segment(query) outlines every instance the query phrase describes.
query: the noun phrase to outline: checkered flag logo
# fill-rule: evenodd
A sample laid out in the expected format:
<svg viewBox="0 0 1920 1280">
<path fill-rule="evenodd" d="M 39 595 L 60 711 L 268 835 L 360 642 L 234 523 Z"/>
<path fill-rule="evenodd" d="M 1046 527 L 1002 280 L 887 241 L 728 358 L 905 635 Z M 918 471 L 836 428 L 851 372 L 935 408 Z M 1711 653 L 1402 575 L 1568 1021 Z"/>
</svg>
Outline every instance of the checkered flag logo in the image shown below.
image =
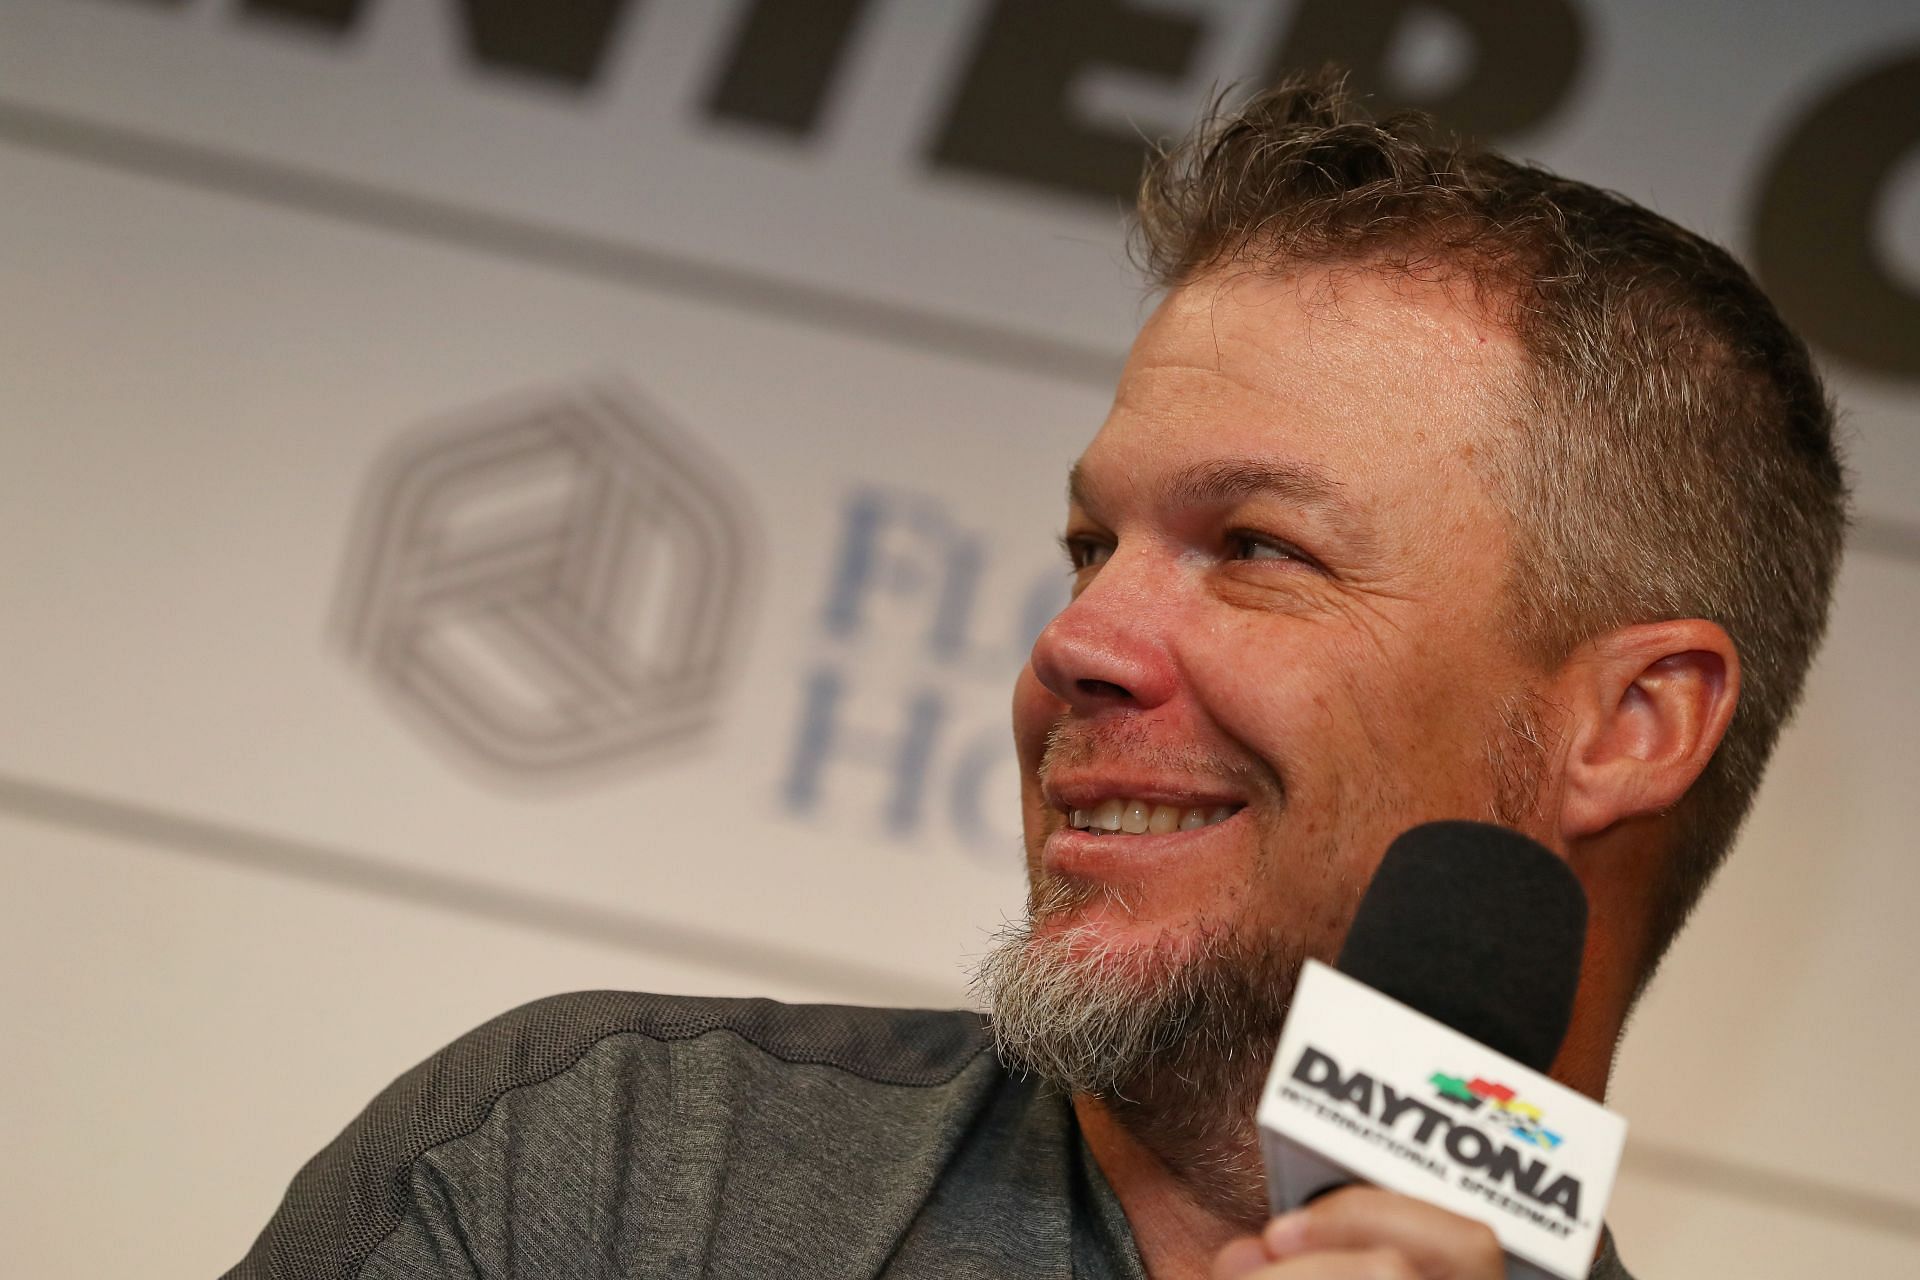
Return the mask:
<svg viewBox="0 0 1920 1280">
<path fill-rule="evenodd" d="M 484 768 L 516 775 L 556 775 L 682 743 L 711 722 L 742 631 L 752 530 L 744 503 L 719 468 L 628 388 L 597 385 L 495 403 L 406 439 L 378 469 L 368 490 L 343 593 L 343 623 L 349 652 L 424 732 Z"/>
</svg>

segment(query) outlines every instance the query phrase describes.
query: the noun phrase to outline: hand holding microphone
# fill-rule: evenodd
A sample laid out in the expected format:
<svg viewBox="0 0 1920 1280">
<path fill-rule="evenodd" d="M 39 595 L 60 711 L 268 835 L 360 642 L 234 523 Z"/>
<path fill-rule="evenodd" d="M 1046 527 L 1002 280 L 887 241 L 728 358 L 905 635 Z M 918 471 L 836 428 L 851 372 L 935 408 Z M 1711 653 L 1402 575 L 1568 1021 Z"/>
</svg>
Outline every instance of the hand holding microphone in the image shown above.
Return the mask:
<svg viewBox="0 0 1920 1280">
<path fill-rule="evenodd" d="M 1451 822 L 1415 827 L 1391 846 L 1358 910 L 1336 970 L 1310 961 L 1303 973 L 1257 1114 L 1275 1219 L 1262 1239 L 1238 1242 L 1219 1257 L 1215 1275 L 1275 1277 L 1417 1276 L 1425 1280 L 1584 1278 L 1596 1250 L 1626 1127 L 1619 1117 L 1546 1076 L 1570 1021 L 1585 935 L 1586 897 L 1569 869 L 1548 850 L 1517 833 L 1477 823 Z"/>
</svg>

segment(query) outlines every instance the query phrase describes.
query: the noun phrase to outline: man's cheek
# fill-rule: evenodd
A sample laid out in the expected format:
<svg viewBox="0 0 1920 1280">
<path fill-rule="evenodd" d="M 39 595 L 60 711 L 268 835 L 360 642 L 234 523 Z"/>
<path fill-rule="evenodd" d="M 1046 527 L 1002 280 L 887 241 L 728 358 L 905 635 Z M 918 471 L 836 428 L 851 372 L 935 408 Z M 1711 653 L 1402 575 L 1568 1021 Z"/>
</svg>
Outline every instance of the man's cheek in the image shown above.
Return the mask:
<svg viewBox="0 0 1920 1280">
<path fill-rule="evenodd" d="M 1023 666 L 1015 682 L 1012 703 L 1012 717 L 1016 750 L 1023 775 L 1030 778 L 1037 770 L 1044 755 L 1047 735 L 1066 710 L 1065 704 L 1053 696 L 1036 677 L 1031 664 Z"/>
<path fill-rule="evenodd" d="M 1354 704 L 1350 696 L 1330 686 L 1324 673 L 1295 653 L 1249 653 L 1192 674 L 1199 697 L 1213 723 L 1230 739 L 1267 766 L 1286 792 L 1302 769 L 1329 758 L 1341 748 L 1343 736 L 1351 736 Z"/>
</svg>

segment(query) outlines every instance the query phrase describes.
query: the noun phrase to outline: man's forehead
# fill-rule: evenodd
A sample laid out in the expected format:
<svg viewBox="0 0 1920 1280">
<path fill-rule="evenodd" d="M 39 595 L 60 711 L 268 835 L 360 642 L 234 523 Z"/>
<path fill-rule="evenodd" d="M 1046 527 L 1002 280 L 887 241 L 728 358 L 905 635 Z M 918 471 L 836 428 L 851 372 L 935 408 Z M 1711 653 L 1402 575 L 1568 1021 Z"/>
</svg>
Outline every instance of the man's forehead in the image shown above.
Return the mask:
<svg viewBox="0 0 1920 1280">
<path fill-rule="evenodd" d="M 1255 389 L 1293 382 L 1309 370 L 1322 377 L 1461 377 L 1498 391 L 1508 389 L 1527 361 L 1517 335 L 1453 276 L 1431 278 L 1366 263 L 1298 263 L 1271 271 L 1219 272 L 1199 277 L 1170 291 L 1143 325 L 1134 350 L 1149 365 L 1180 365 L 1229 375 Z M 1123 369 L 1122 384 L 1140 369 Z"/>
<path fill-rule="evenodd" d="M 1324 269 L 1335 283 L 1317 282 L 1310 267 L 1288 276 L 1197 280 L 1174 291 L 1148 321 L 1127 361 L 1109 419 L 1083 457 L 1068 496 L 1095 502 L 1156 487 L 1160 496 L 1193 502 L 1263 493 L 1329 507 L 1366 505 L 1390 488 L 1427 485 L 1433 466 L 1445 470 L 1510 441 L 1521 417 L 1523 357 L 1515 335 L 1493 327 L 1439 283 L 1395 279 L 1351 267 Z"/>
</svg>

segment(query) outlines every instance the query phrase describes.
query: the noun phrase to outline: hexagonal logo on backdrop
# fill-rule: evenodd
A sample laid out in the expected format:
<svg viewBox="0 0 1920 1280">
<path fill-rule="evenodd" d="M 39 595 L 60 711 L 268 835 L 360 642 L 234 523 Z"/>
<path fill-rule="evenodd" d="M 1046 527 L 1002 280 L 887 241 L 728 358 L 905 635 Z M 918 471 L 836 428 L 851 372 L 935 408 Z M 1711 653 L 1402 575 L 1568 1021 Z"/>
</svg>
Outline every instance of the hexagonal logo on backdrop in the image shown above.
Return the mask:
<svg viewBox="0 0 1920 1280">
<path fill-rule="evenodd" d="M 596 383 L 496 401 L 407 437 L 376 470 L 363 502 L 341 601 L 341 625 L 350 654 L 423 732 L 488 770 L 522 776 L 567 774 L 683 744 L 711 723 L 743 637 L 754 526 L 746 503 L 722 468 L 627 386 Z"/>
</svg>

